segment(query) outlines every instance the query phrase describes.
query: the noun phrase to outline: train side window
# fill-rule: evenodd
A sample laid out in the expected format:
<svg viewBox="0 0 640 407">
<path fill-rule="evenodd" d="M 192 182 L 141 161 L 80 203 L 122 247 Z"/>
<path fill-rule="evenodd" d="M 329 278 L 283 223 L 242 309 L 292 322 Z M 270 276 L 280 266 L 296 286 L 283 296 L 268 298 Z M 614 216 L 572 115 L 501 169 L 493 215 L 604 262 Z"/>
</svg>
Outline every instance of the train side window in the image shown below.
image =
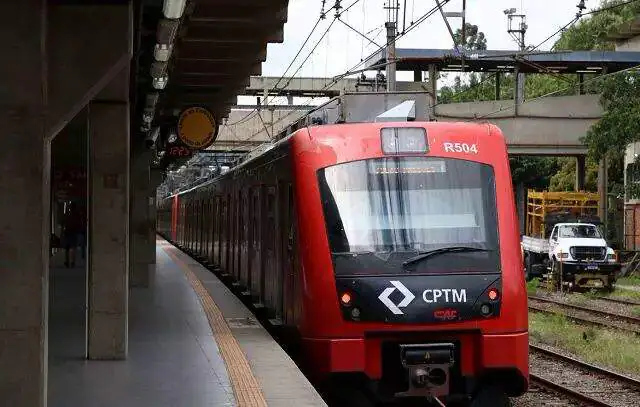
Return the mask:
<svg viewBox="0 0 640 407">
<path fill-rule="evenodd" d="M 558 237 L 558 228 L 556 225 L 553 230 L 551 235 L 551 239 L 552 241 L 556 241 Z"/>
</svg>

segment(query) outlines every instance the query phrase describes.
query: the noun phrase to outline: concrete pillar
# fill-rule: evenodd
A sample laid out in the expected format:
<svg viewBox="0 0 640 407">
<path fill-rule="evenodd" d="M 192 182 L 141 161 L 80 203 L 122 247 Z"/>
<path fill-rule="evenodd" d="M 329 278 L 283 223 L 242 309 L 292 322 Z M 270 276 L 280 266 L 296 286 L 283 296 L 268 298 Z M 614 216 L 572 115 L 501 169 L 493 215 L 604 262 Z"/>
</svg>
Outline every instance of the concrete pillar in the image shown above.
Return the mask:
<svg viewBox="0 0 640 407">
<path fill-rule="evenodd" d="M 132 287 L 148 287 L 150 280 L 150 266 L 155 262 L 155 238 L 151 230 L 155 228 L 151 223 L 149 198 L 150 200 L 150 165 L 152 156 L 151 151 L 141 151 L 135 153 L 131 160 L 131 192 L 130 241 L 130 282 Z"/>
<path fill-rule="evenodd" d="M 579 72 L 578 77 L 579 84 L 577 92 L 578 95 L 582 95 L 585 94 L 584 83 L 584 73 L 580 73 Z"/>
<path fill-rule="evenodd" d="M 0 201 L 0 406 L 46 407 L 47 383 L 48 276 L 49 258 L 48 248 L 50 233 L 50 141 L 46 137 L 47 86 L 46 73 L 46 21 L 47 15 L 46 2 L 33 0 L 3 2 L 4 23 L 0 25 L 0 35 L 6 48 L 0 71 Z"/>
<path fill-rule="evenodd" d="M 607 200 L 608 182 L 607 160 L 605 156 L 599 163 L 598 176 L 598 184 L 599 204 L 599 208 L 598 215 L 601 219 L 604 225 L 606 231 L 607 221 L 607 216 L 608 211 L 607 207 L 608 199 Z"/>
<path fill-rule="evenodd" d="M 516 116 L 518 115 L 520 106 L 523 102 L 524 98 L 524 75 L 520 74 L 519 68 L 516 66 L 514 73 L 515 78 L 514 95 L 514 112 Z"/>
<path fill-rule="evenodd" d="M 89 229 L 88 334 L 87 343 L 89 359 L 125 359 L 127 354 L 128 316 L 129 227 L 129 102 L 92 102 L 89 107 L 89 168 Z M 128 68 L 122 71 L 128 78 Z"/>
<path fill-rule="evenodd" d="M 576 168 L 575 191 L 583 191 L 585 187 L 585 164 L 586 156 L 576 156 Z"/>
<path fill-rule="evenodd" d="M 436 112 L 435 107 L 437 104 L 437 67 L 435 64 L 429 65 L 429 89 L 430 105 L 429 120 L 435 120 L 435 114 Z"/>
</svg>

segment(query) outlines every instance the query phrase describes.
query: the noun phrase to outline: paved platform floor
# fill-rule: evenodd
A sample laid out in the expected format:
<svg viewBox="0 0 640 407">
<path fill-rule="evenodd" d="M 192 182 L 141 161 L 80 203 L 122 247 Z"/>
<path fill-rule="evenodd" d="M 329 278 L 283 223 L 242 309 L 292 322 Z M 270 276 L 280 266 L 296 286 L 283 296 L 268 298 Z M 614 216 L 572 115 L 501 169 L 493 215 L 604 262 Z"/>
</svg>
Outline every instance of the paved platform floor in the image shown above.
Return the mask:
<svg viewBox="0 0 640 407">
<path fill-rule="evenodd" d="M 323 401 L 289 358 L 260 325 L 256 324 L 250 312 L 215 276 L 165 241 L 159 240 L 157 246 L 157 268 L 150 288 L 131 288 L 129 307 L 129 358 L 125 361 L 85 361 L 85 285 L 84 264 L 79 263 L 74 270 L 61 267 L 62 259 L 57 256 L 52 260 L 49 335 L 49 384 L 48 406 L 53 407 L 152 406 L 156 407 L 245 406 L 325 406 Z M 196 276 L 202 289 L 199 296 L 208 293 L 216 305 L 204 306 L 186 275 Z M 257 389 L 247 388 L 247 377 L 238 377 L 238 363 L 247 361 Z M 217 325 L 211 325 L 211 306 L 218 310 Z M 262 400 L 245 398 L 247 392 L 261 395 Z M 221 328 L 234 335 L 220 336 Z M 241 349 L 230 356 L 229 349 Z"/>
</svg>

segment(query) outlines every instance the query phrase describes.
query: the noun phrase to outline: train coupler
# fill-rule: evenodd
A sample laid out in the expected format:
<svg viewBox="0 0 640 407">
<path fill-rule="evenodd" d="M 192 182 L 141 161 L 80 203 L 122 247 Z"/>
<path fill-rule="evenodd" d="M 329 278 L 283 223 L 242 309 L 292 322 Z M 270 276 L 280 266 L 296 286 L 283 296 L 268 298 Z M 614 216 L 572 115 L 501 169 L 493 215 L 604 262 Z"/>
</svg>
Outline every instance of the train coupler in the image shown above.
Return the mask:
<svg viewBox="0 0 640 407">
<path fill-rule="evenodd" d="M 418 397 L 435 398 L 448 395 L 450 391 L 450 369 L 453 365 L 455 361 L 454 354 L 454 344 L 450 343 L 435 343 L 431 344 L 414 344 L 400 345 L 400 351 L 402 366 L 408 374 L 409 387 L 405 392 L 395 393 L 399 397 Z"/>
</svg>

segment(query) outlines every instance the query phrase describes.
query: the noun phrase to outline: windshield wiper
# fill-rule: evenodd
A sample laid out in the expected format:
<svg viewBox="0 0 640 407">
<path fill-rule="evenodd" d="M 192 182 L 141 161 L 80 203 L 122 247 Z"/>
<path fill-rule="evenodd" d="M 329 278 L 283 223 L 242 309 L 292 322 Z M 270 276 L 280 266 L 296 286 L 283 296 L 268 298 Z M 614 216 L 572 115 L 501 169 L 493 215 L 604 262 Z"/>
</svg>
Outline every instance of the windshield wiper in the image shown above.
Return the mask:
<svg viewBox="0 0 640 407">
<path fill-rule="evenodd" d="M 370 251 L 354 251 L 352 252 L 332 252 L 332 255 L 339 256 L 348 256 L 355 257 L 361 255 L 369 254 L 373 254 L 376 252 Z"/>
<path fill-rule="evenodd" d="M 403 262 L 403 266 L 407 266 L 433 256 L 445 253 L 462 252 L 487 252 L 492 250 L 482 248 L 465 246 L 455 246 L 453 247 L 445 247 L 423 252 Z"/>
</svg>

